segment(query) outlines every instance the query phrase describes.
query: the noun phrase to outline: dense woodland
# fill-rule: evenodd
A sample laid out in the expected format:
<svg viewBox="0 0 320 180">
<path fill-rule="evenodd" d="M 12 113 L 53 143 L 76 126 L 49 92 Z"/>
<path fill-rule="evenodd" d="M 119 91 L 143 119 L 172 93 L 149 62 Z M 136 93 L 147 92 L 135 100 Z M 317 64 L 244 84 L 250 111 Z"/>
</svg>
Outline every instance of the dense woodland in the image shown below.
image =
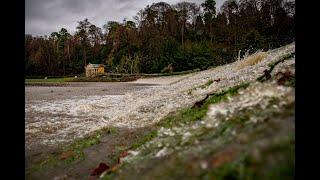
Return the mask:
<svg viewBox="0 0 320 180">
<path fill-rule="evenodd" d="M 54 32 L 49 36 L 39 36 L 25 35 L 25 71 L 27 76 L 59 76 L 80 74 L 84 72 L 84 66 L 89 63 L 105 63 L 109 72 L 126 73 L 155 73 L 169 71 L 184 71 L 198 68 L 202 69 L 232 62 L 236 60 L 240 51 L 241 56 L 246 52 L 251 53 L 259 49 L 268 50 L 294 41 L 295 33 L 294 29 L 295 11 L 295 1 L 275 0 L 227 0 L 220 9 L 216 9 L 216 4 L 214 0 L 207 0 L 202 4 L 183 2 L 172 5 L 164 2 L 155 3 L 146 7 L 138 12 L 133 21 L 125 20 L 121 22 L 109 21 L 100 28 L 91 23 L 86 19 L 79 22 L 75 34 L 70 34 L 64 27 L 58 32 Z"/>
</svg>

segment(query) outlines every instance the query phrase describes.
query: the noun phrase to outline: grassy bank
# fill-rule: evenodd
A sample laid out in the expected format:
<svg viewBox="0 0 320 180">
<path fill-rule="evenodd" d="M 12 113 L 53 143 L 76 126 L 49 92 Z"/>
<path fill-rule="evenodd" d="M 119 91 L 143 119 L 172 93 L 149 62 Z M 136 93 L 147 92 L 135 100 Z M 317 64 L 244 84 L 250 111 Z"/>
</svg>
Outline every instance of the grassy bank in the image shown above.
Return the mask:
<svg viewBox="0 0 320 180">
<path fill-rule="evenodd" d="M 196 72 L 200 71 L 198 70 L 200 69 L 196 69 L 194 70 L 185 71 L 179 72 L 166 73 L 148 74 L 107 74 L 101 75 L 94 77 L 88 77 L 80 76 L 76 78 L 74 77 L 47 77 L 49 78 L 45 79 L 42 77 L 32 78 L 34 77 L 26 77 L 25 82 L 26 84 L 47 83 L 54 83 L 75 82 L 127 82 L 136 80 L 140 78 L 156 77 L 167 76 L 184 75 Z"/>
<path fill-rule="evenodd" d="M 25 79 L 25 82 L 28 83 L 54 83 L 67 82 L 71 82 L 75 79 L 72 77 L 65 77 L 63 78 L 56 78 L 40 79 Z"/>
</svg>

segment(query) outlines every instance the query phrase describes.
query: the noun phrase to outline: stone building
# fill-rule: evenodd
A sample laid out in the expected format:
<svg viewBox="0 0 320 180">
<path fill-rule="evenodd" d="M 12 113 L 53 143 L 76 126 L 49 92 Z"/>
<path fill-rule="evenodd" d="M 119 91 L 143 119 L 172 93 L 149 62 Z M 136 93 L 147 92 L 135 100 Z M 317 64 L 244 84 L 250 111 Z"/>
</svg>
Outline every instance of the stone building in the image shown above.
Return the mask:
<svg viewBox="0 0 320 180">
<path fill-rule="evenodd" d="M 96 76 L 100 74 L 104 74 L 105 65 L 101 64 L 93 64 L 89 63 L 85 68 L 86 73 L 86 77 L 92 77 Z"/>
</svg>

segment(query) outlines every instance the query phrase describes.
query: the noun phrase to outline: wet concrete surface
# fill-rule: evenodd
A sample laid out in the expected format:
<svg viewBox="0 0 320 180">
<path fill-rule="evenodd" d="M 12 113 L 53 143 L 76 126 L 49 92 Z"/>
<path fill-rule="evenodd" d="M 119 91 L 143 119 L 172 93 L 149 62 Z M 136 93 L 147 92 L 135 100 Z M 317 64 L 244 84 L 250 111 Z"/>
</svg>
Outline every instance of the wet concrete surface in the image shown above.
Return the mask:
<svg viewBox="0 0 320 180">
<path fill-rule="evenodd" d="M 94 96 L 105 95 L 123 95 L 128 92 L 140 90 L 152 86 L 157 86 L 157 84 L 145 83 L 137 83 L 115 82 L 71 82 L 69 83 L 58 83 L 53 84 L 49 83 L 45 84 L 43 83 L 38 85 L 34 84 L 26 85 L 25 90 L 25 99 L 26 103 L 31 103 L 35 101 L 44 101 L 57 100 L 71 98 L 77 96 L 89 96 L 96 95 Z"/>
</svg>

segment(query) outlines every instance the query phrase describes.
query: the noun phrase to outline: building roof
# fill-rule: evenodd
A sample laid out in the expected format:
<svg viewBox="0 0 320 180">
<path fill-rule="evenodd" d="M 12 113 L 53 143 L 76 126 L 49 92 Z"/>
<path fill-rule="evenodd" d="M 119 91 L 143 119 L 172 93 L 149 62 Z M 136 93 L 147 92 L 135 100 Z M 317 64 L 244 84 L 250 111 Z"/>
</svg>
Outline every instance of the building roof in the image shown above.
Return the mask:
<svg viewBox="0 0 320 180">
<path fill-rule="evenodd" d="M 85 67 L 90 68 L 94 68 L 105 67 L 105 65 L 103 64 L 92 64 L 90 63 Z"/>
</svg>

